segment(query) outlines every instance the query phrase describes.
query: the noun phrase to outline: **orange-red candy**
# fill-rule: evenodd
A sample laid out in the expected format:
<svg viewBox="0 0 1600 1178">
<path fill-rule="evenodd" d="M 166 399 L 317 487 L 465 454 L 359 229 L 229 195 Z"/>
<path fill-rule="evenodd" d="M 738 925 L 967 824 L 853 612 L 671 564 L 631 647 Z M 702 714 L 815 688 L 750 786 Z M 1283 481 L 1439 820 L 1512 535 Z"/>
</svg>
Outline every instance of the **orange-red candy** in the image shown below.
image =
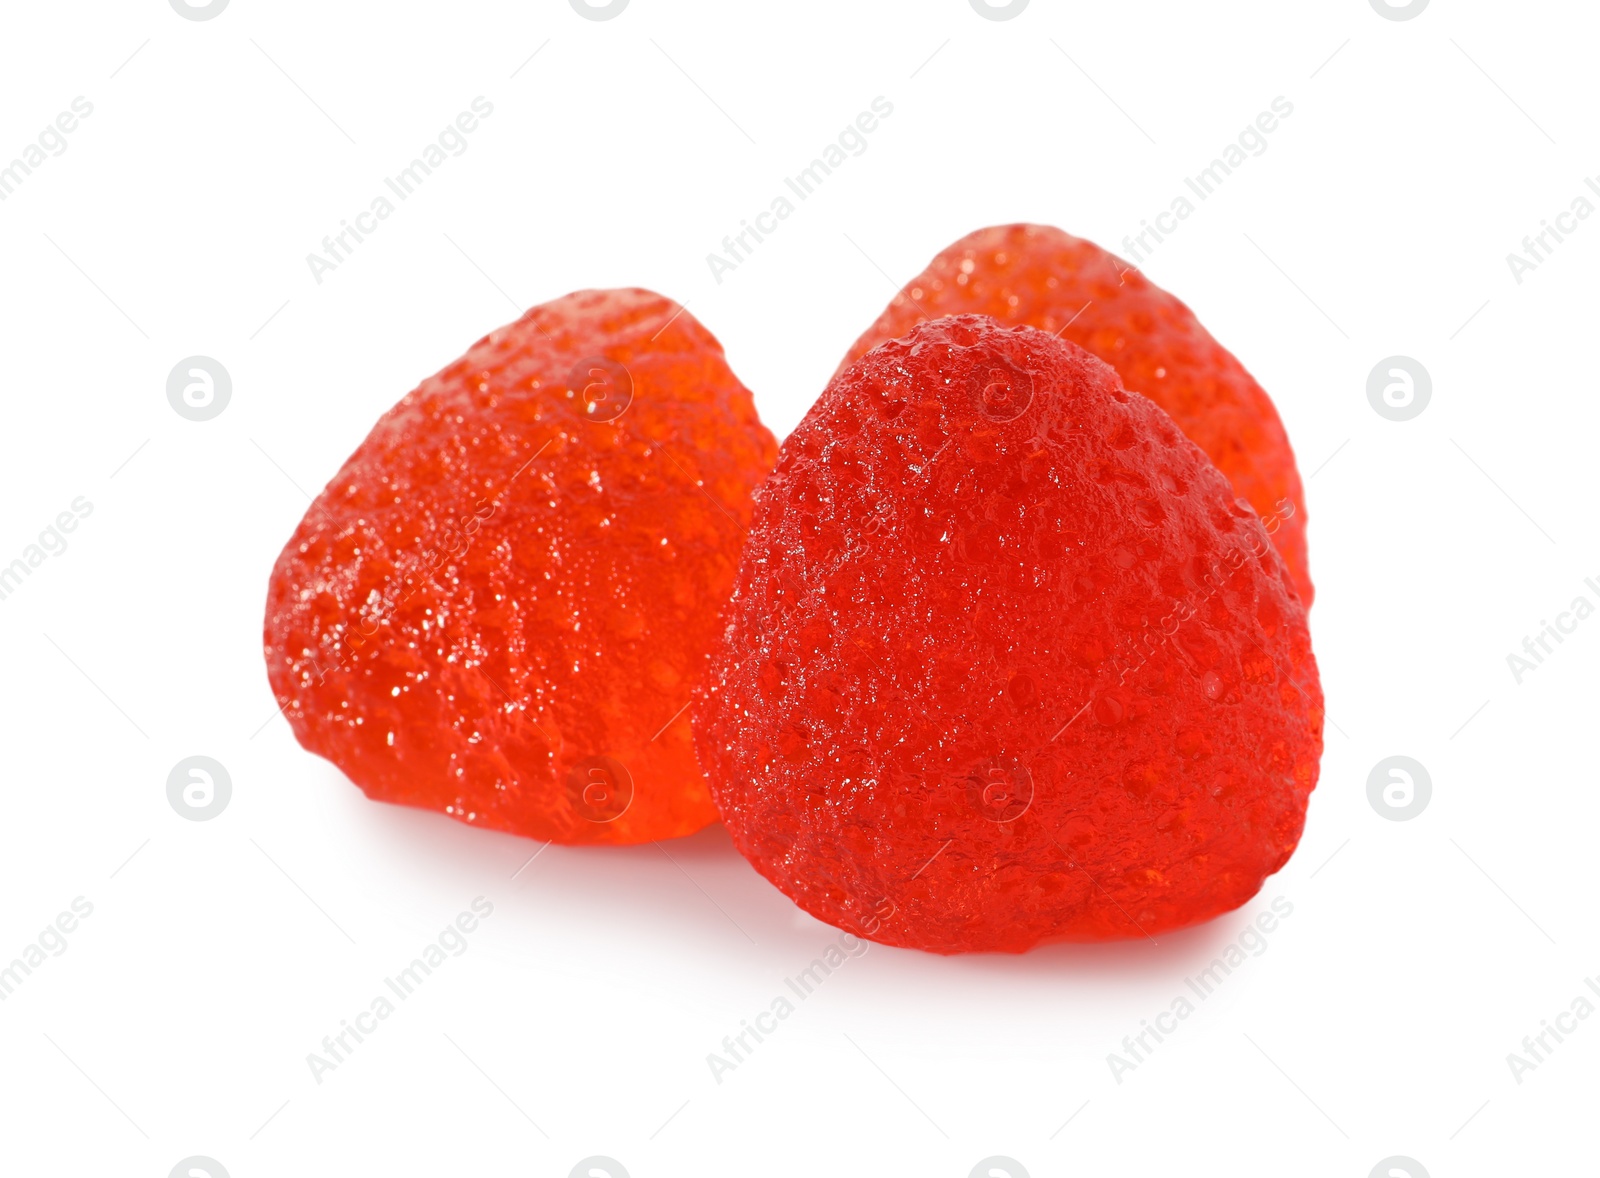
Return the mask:
<svg viewBox="0 0 1600 1178">
<path fill-rule="evenodd" d="M 310 508 L 275 564 L 268 590 L 264 649 L 272 688 L 300 744 L 335 763 L 372 798 L 441 811 L 463 822 L 566 843 L 630 843 L 689 834 L 717 818 L 683 716 L 730 591 L 756 486 L 772 466 L 776 446 L 714 337 L 679 305 L 646 290 L 582 291 L 540 306 L 483 339 L 387 412 Z"/>
<path fill-rule="evenodd" d="M 1127 390 L 1141 392 L 1161 406 L 1229 479 L 1236 494 L 1246 499 L 1264 521 L 1303 601 L 1310 606 L 1314 593 L 1307 566 L 1304 496 L 1292 449 L 1271 399 L 1237 359 L 1216 341 L 1182 302 L 1150 282 L 1142 273 L 1093 243 L 1049 226 L 1018 224 L 979 229 L 947 247 L 898 293 L 876 323 L 852 346 L 840 370 L 883 341 L 903 336 L 921 319 L 965 313 L 987 314 L 1003 323 L 1033 326 L 1079 345 L 1114 367 Z"/>
</svg>

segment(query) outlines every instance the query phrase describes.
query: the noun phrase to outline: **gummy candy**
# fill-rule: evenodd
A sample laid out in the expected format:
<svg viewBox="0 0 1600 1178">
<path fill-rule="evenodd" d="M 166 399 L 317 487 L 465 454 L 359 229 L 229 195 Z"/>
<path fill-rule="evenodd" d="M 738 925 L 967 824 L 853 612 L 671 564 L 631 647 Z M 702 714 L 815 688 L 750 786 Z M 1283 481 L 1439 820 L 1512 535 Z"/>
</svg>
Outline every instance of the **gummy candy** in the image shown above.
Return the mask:
<svg viewBox="0 0 1600 1178">
<path fill-rule="evenodd" d="M 460 821 L 566 843 L 630 843 L 691 833 L 716 819 L 683 712 L 718 629 L 717 613 L 731 589 L 754 489 L 772 465 L 776 446 L 713 336 L 679 305 L 646 290 L 582 291 L 545 304 L 487 336 L 387 412 L 307 512 L 272 570 L 266 614 L 265 651 L 271 686 L 300 744 L 334 762 L 372 798 L 442 811 Z"/>
<path fill-rule="evenodd" d="M 1259 516 L 1154 401 L 1126 392 L 1111 367 L 1051 333 L 964 314 L 921 324 L 843 369 L 780 450 L 776 468 L 760 492 L 720 643 L 694 706 L 696 744 L 720 813 L 737 846 L 761 873 L 812 915 L 867 938 L 937 952 L 1022 951 L 1042 941 L 1151 937 L 1242 905 L 1296 847 L 1321 753 L 1322 697 L 1302 604 Z"/>
</svg>

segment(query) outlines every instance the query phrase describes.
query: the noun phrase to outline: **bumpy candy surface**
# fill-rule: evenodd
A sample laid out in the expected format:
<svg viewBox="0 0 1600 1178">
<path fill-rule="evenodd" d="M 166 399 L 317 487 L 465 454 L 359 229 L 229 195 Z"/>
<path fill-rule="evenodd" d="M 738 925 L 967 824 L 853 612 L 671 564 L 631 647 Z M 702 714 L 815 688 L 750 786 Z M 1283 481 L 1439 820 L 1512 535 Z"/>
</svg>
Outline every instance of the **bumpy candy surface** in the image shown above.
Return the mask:
<svg viewBox="0 0 1600 1178">
<path fill-rule="evenodd" d="M 444 812 L 462 821 L 564 843 L 626 843 L 687 834 L 716 819 L 683 712 L 717 631 L 717 615 L 731 588 L 754 489 L 772 465 L 776 447 L 713 336 L 675 303 L 644 290 L 582 291 L 544 305 L 486 337 L 386 413 L 309 510 L 277 561 L 268 592 L 264 648 L 272 687 L 300 744 L 338 764 L 370 797 Z"/>
<path fill-rule="evenodd" d="M 1244 903 L 1294 850 L 1319 769 L 1323 703 L 1303 607 L 1258 516 L 1155 403 L 1123 390 L 1114 370 L 1081 349 L 1038 330 L 961 315 L 922 324 L 839 373 L 780 451 L 777 468 L 760 492 L 724 633 L 696 710 L 696 742 L 721 814 L 739 848 L 767 878 L 817 917 L 880 942 L 942 952 L 1026 949 L 1043 940 L 1138 938 L 1206 919 Z"/>
<path fill-rule="evenodd" d="M 845 366 L 885 340 L 901 337 L 922 319 L 964 313 L 986 314 L 1006 324 L 1027 324 L 1078 344 L 1114 367 L 1126 389 L 1143 393 L 1162 407 L 1230 480 L 1236 494 L 1248 500 L 1263 520 L 1276 524 L 1272 536 L 1306 605 L 1314 595 L 1307 564 L 1303 491 L 1288 437 L 1268 395 L 1233 355 L 1216 342 L 1185 304 L 1150 282 L 1143 274 L 1093 243 L 1047 226 L 1019 224 L 980 229 L 949 246 L 898 294 L 878 320 L 850 349 Z"/>
</svg>

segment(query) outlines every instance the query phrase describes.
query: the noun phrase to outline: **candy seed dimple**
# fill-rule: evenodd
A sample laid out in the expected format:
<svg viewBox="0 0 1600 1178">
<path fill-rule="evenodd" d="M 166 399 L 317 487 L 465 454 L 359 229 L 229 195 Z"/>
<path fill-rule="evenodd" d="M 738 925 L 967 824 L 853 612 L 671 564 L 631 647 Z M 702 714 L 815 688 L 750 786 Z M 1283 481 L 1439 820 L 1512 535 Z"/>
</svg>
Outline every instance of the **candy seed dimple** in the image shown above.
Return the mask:
<svg viewBox="0 0 1600 1178">
<path fill-rule="evenodd" d="M 1142 525 L 1153 526 L 1159 524 L 1166 518 L 1166 514 L 1159 502 L 1153 499 L 1141 499 L 1135 502 L 1133 509 L 1134 516 Z"/>
</svg>

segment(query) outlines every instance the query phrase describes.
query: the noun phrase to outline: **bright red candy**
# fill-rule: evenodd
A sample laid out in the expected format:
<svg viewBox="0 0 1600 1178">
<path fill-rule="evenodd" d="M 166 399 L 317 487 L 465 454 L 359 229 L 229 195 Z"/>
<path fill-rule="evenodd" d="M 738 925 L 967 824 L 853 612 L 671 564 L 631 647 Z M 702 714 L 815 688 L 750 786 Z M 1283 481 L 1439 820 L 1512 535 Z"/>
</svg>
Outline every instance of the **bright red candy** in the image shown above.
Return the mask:
<svg viewBox="0 0 1600 1178">
<path fill-rule="evenodd" d="M 1003 323 L 1035 326 L 1083 347 L 1114 367 L 1126 389 L 1143 393 L 1162 407 L 1230 480 L 1236 494 L 1248 500 L 1265 522 L 1307 606 L 1314 594 L 1307 566 L 1303 490 L 1287 435 L 1268 395 L 1233 355 L 1217 343 L 1182 302 L 1153 284 L 1139 271 L 1092 243 L 1048 226 L 1017 224 L 980 229 L 947 247 L 895 297 L 878 321 L 852 346 L 841 369 L 883 341 L 902 336 L 922 319 L 964 313 L 988 314 Z"/>
<path fill-rule="evenodd" d="M 688 834 L 716 818 L 682 713 L 718 630 L 716 614 L 730 591 L 754 488 L 771 467 L 776 447 L 712 335 L 675 302 L 637 289 L 580 292 L 541 306 L 488 336 L 389 410 L 316 500 L 278 559 L 269 584 L 264 646 L 271 685 L 299 742 L 342 768 L 370 797 L 442 811 L 463 822 L 569 843 L 629 843 Z"/>
<path fill-rule="evenodd" d="M 942 952 L 1027 949 L 1042 940 L 1138 938 L 1207 919 L 1246 902 L 1295 849 L 1321 756 L 1322 698 L 1302 605 L 1257 515 L 1153 401 L 1125 392 L 1112 369 L 1071 343 L 979 315 L 923 323 L 839 373 L 780 451 L 777 467 L 760 492 L 723 636 L 695 710 L 696 743 L 721 814 L 739 848 L 767 878 L 818 918 L 882 942 Z"/>
</svg>

